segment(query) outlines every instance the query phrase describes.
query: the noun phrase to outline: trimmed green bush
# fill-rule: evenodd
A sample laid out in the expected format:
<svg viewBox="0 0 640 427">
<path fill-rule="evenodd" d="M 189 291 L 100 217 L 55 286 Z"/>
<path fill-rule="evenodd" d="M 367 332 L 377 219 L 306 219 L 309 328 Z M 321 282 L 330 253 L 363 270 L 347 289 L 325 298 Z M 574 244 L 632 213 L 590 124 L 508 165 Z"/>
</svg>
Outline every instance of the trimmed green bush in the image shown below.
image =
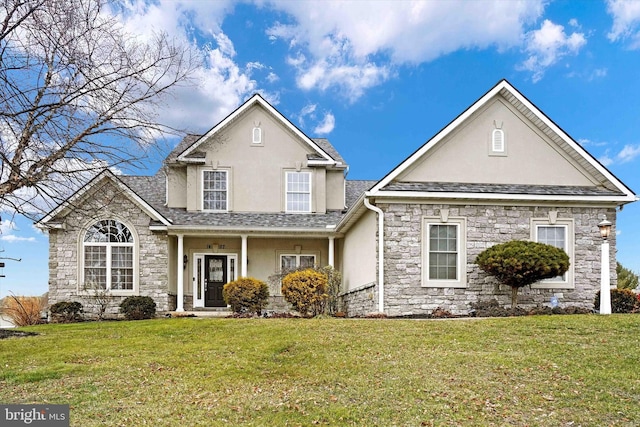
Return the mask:
<svg viewBox="0 0 640 427">
<path fill-rule="evenodd" d="M 260 315 L 263 309 L 267 306 L 269 294 L 268 285 L 263 281 L 250 277 L 243 277 L 224 285 L 223 290 L 223 297 L 226 303 L 231 306 L 232 311 L 236 313 L 255 313 Z"/>
<path fill-rule="evenodd" d="M 324 313 L 326 302 L 329 296 L 327 293 L 327 275 L 321 273 L 313 269 L 309 269 L 293 272 L 285 276 L 282 281 L 282 293 L 286 301 L 290 303 L 294 309 L 304 316 L 310 315 L 315 316 Z"/>
<path fill-rule="evenodd" d="M 484 271 L 493 276 L 502 283 L 512 288 L 512 309 L 517 305 L 517 293 L 519 288 L 532 284 L 541 280 L 563 275 L 569 268 L 569 256 L 561 249 L 554 246 L 536 242 L 515 240 L 495 245 L 485 250 L 477 256 L 475 263 Z"/>
<path fill-rule="evenodd" d="M 150 319 L 156 316 L 156 303 L 150 296 L 129 296 L 123 300 L 123 301 L 120 305 L 120 312 L 124 315 L 127 320 L 135 320 Z"/>
<path fill-rule="evenodd" d="M 632 291 L 628 289 L 611 289 L 611 313 L 632 313 L 638 303 L 637 295 Z M 600 306 L 600 291 L 598 291 L 595 296 L 594 305 L 595 310 L 599 312 Z"/>
<path fill-rule="evenodd" d="M 630 289 L 632 290 L 638 287 L 639 283 L 639 279 L 638 275 L 631 270 L 624 267 L 621 263 L 617 262 L 616 266 L 617 282 L 617 288 L 624 289 Z"/>
<path fill-rule="evenodd" d="M 76 301 L 71 302 L 69 301 L 61 301 L 50 306 L 49 310 L 51 315 L 51 321 L 54 323 L 68 323 L 79 322 L 83 320 L 83 307 L 81 303 Z"/>
</svg>

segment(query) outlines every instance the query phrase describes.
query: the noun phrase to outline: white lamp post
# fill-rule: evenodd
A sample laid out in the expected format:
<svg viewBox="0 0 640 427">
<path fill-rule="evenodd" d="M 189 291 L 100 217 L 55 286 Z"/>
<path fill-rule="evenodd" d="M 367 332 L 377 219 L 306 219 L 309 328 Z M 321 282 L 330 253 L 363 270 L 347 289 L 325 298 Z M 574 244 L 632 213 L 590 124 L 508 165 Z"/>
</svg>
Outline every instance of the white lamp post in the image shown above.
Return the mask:
<svg viewBox="0 0 640 427">
<path fill-rule="evenodd" d="M 603 241 L 601 247 L 601 279 L 600 302 L 600 314 L 611 314 L 610 280 L 610 252 L 608 238 L 611 231 L 612 223 L 605 218 L 603 221 L 598 224 Z"/>
</svg>

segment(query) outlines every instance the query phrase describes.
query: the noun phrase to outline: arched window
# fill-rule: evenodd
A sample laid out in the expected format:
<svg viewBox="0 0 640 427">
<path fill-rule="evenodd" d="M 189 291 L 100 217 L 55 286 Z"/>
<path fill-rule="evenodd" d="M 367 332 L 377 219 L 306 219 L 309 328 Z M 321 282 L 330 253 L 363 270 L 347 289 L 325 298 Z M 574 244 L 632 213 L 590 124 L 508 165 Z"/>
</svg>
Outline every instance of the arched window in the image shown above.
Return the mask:
<svg viewBox="0 0 640 427">
<path fill-rule="evenodd" d="M 134 290 L 134 239 L 130 230 L 123 224 L 115 220 L 101 220 L 89 227 L 84 237 L 83 243 L 84 255 L 84 265 L 83 269 L 84 275 L 84 286 L 98 289 L 130 291 Z"/>
</svg>

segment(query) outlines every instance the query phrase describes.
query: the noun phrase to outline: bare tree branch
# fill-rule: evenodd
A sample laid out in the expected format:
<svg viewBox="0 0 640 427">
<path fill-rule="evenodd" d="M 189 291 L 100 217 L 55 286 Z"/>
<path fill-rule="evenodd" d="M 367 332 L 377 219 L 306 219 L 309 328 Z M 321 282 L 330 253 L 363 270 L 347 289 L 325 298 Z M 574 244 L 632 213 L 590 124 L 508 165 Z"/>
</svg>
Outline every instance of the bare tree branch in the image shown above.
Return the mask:
<svg viewBox="0 0 640 427">
<path fill-rule="evenodd" d="M 192 46 L 181 44 L 160 33 L 150 40 L 142 40 L 127 32 L 108 8 L 107 0 L 4 0 L 0 10 L 5 15 L 0 20 L 0 161 L 0 208 L 10 207 L 21 213 L 33 216 L 32 206 L 42 199 L 56 205 L 106 167 L 134 165 L 141 160 L 159 137 L 178 131 L 158 122 L 155 112 L 173 88 L 188 83 L 198 64 L 199 56 Z"/>
</svg>

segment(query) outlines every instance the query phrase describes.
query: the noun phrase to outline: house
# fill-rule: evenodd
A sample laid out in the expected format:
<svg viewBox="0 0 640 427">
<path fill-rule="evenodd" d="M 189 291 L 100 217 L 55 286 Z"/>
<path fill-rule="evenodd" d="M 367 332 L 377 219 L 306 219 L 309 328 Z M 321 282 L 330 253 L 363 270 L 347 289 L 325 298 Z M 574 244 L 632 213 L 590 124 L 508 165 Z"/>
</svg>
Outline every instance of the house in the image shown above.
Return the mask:
<svg viewBox="0 0 640 427">
<path fill-rule="evenodd" d="M 553 295 L 563 304 L 590 307 L 600 284 L 600 241 L 597 224 L 605 218 L 615 225 L 616 209 L 636 200 L 635 194 L 519 92 L 504 79 L 379 181 L 347 180 L 348 165 L 328 140 L 310 138 L 257 94 L 202 136 L 189 135 L 169 154 L 162 169 L 153 177 L 118 176 L 106 171 L 42 219 L 38 225 L 50 231 L 50 301 L 79 300 L 90 306 L 90 288 L 108 289 L 116 299 L 132 295 L 151 295 L 162 312 L 223 307 L 222 285 L 239 277 L 252 276 L 264 280 L 280 270 L 301 266 L 332 265 L 343 273 L 342 303 L 349 316 L 379 311 L 391 316 L 427 314 L 439 307 L 459 314 L 469 311 L 469 303 L 496 298 L 507 305 L 511 293 L 476 267 L 473 259 L 488 246 L 514 239 L 527 239 L 561 246 L 570 256 L 571 268 L 564 276 L 540 282 L 521 292 L 520 302 L 525 305 L 547 304 Z M 273 304 L 278 304 L 279 285 L 272 283 Z M 615 284 L 615 256 L 610 264 Z M 615 232 L 609 242 L 615 255 Z"/>
</svg>

